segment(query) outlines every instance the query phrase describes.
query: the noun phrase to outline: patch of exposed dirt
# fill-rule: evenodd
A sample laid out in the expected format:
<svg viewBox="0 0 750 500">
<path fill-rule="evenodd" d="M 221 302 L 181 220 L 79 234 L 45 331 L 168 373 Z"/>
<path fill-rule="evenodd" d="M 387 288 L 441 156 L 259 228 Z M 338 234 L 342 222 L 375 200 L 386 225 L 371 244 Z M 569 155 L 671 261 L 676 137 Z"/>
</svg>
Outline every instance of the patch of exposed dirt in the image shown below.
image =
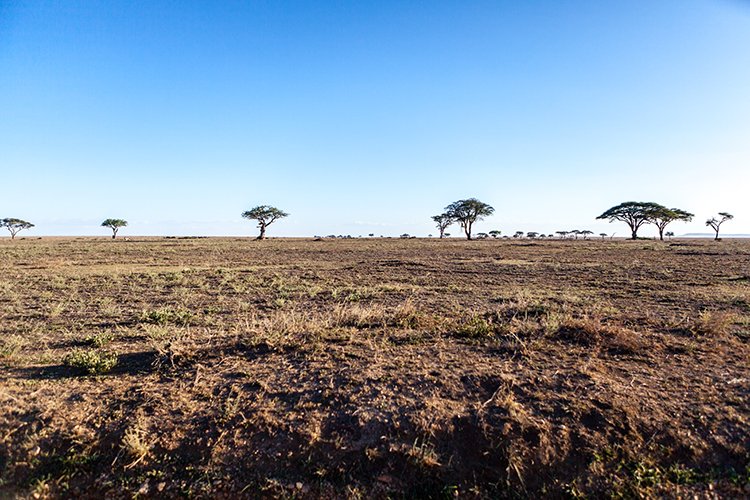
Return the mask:
<svg viewBox="0 0 750 500">
<path fill-rule="evenodd" d="M 737 497 L 750 495 L 750 284 L 750 244 L 743 241 L 666 243 L 610 241 L 307 240 L 169 239 L 118 241 L 79 238 L 0 242 L 0 486 L 0 495 L 31 497 L 345 497 L 529 497 L 550 496 Z M 102 361 L 114 356 L 117 364 L 95 374 Z M 70 353 L 79 353 L 87 365 L 70 365 Z"/>
</svg>

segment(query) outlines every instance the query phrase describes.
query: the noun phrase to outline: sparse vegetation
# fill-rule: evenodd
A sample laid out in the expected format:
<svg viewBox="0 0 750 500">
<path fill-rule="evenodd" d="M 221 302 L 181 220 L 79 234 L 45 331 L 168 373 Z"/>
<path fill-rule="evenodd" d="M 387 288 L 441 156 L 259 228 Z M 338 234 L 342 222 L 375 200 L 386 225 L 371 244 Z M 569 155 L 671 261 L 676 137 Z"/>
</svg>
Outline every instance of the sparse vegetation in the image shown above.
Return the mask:
<svg viewBox="0 0 750 500">
<path fill-rule="evenodd" d="M 110 332 L 103 332 L 92 335 L 85 338 L 85 343 L 92 346 L 97 348 L 101 348 L 110 343 L 114 339 L 114 335 Z"/>
<path fill-rule="evenodd" d="M 748 271 L 750 252 L 747 241 L 711 242 L 685 239 L 673 244 L 601 240 L 582 243 L 503 239 L 482 243 L 420 239 L 368 239 L 274 240 L 247 247 L 230 238 L 180 240 L 152 238 L 115 246 L 97 239 L 1 242 L 0 404 L 9 411 L 0 412 L 0 496 L 43 497 L 349 497 L 546 497 L 695 497 L 711 491 L 720 497 L 742 497 L 749 486 L 746 442 L 750 439 Z"/>
</svg>

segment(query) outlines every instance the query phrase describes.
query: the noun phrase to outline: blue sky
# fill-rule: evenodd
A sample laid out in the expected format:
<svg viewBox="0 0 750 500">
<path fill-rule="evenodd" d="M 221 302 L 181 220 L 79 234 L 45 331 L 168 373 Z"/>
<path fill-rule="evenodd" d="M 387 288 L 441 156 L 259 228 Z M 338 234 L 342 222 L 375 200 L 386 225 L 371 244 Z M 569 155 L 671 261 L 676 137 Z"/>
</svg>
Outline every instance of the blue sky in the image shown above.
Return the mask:
<svg viewBox="0 0 750 500">
<path fill-rule="evenodd" d="M 696 213 L 695 222 L 671 226 L 676 233 L 707 232 L 702 222 L 719 210 L 736 215 L 723 231 L 750 234 L 750 2 L 737 0 L 416 2 L 280 1 L 0 1 L 0 217 L 20 217 L 38 225 L 28 235 L 107 234 L 98 224 L 107 217 L 128 219 L 123 235 L 242 235 L 257 231 L 239 213 L 261 203 L 275 205 L 292 215 L 268 228 L 270 236 L 436 233 L 429 218 L 457 199 L 476 197 L 496 207 L 496 214 L 474 230 L 539 231 L 586 229 L 626 235 L 627 227 L 594 220 L 602 211 L 625 200 L 654 201 Z"/>
</svg>

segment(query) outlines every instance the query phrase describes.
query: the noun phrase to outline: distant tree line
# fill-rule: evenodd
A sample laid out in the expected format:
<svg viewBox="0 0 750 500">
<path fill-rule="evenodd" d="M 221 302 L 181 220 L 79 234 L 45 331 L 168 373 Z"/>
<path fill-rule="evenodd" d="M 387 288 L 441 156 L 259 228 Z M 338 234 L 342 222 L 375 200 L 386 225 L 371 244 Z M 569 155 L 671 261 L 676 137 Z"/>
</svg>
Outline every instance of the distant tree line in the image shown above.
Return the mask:
<svg viewBox="0 0 750 500">
<path fill-rule="evenodd" d="M 676 208 L 670 208 L 654 202 L 638 202 L 628 201 L 613 207 L 601 214 L 595 219 L 607 219 L 610 223 L 617 221 L 626 223 L 631 231 L 631 239 L 637 239 L 639 230 L 643 225 L 652 224 L 657 228 L 660 240 L 664 240 L 664 235 L 672 239 L 674 232 L 665 230 L 673 221 L 691 222 L 695 214 Z M 475 198 L 469 198 L 456 201 L 446 206 L 443 213 L 431 217 L 438 230 L 439 238 L 451 236 L 445 231 L 453 224 L 459 224 L 468 240 L 472 239 L 473 225 L 494 213 L 495 208 Z M 275 207 L 268 205 L 260 205 L 240 214 L 243 218 L 258 221 L 259 234 L 256 239 L 264 240 L 268 226 L 289 214 Z M 22 230 L 34 227 L 32 223 L 16 218 L 5 218 L 0 220 L 0 227 L 4 227 L 11 233 L 11 239 L 15 239 L 16 234 Z M 715 231 L 715 240 L 719 240 L 720 227 L 727 221 L 731 220 L 735 217 L 727 212 L 719 212 L 718 217 L 712 217 L 704 223 Z M 127 220 L 108 218 L 102 222 L 100 226 L 112 229 L 112 239 L 116 238 L 119 229 L 128 225 Z M 562 239 L 583 237 L 586 241 L 594 233 L 589 230 L 556 231 L 555 233 Z M 525 238 L 533 239 L 554 238 L 552 234 L 547 235 L 534 232 L 515 231 L 513 238 Z M 498 238 L 502 235 L 500 230 L 492 230 L 487 233 L 481 232 L 477 234 L 477 239 Z M 413 237 L 405 233 L 400 238 L 408 238 Z M 607 233 L 599 233 L 602 239 L 607 237 Z"/>
</svg>

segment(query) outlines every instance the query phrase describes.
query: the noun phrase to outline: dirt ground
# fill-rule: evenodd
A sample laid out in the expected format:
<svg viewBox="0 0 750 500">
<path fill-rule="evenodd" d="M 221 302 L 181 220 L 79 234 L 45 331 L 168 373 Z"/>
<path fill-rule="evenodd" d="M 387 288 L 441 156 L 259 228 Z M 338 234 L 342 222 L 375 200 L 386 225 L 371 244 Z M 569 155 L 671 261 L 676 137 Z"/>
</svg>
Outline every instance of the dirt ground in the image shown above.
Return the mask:
<svg viewBox="0 0 750 500">
<path fill-rule="evenodd" d="M 385 239 L 255 241 L 248 238 L 170 239 L 28 238 L 0 244 L 0 496 L 38 498 L 293 497 L 298 498 L 473 497 L 750 497 L 750 240 L 590 241 Z"/>
</svg>

